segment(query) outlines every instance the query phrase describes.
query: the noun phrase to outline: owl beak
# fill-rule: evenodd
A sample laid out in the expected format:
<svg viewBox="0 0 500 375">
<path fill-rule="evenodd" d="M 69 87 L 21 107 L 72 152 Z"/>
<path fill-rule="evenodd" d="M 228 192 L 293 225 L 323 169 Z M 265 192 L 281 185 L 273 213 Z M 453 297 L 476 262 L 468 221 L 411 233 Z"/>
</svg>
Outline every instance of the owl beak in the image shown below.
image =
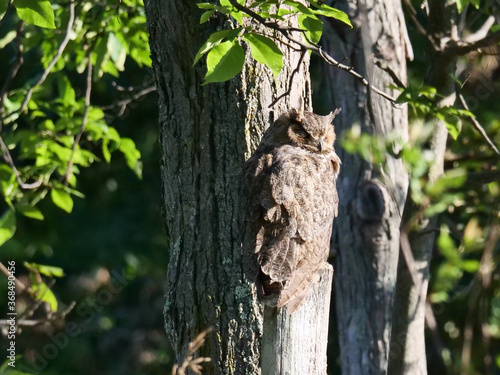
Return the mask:
<svg viewBox="0 0 500 375">
<path fill-rule="evenodd" d="M 318 149 L 320 153 L 322 152 L 324 148 L 323 141 L 324 140 L 320 139 L 318 141 Z"/>
</svg>

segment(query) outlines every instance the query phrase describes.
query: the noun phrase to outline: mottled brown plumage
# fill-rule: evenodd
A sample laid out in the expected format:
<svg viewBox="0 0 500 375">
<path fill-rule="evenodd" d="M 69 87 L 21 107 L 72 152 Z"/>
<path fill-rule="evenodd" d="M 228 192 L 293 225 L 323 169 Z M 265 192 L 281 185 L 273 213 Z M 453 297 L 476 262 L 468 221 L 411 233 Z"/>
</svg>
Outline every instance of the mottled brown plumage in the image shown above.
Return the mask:
<svg viewBox="0 0 500 375">
<path fill-rule="evenodd" d="M 246 210 L 243 247 L 247 274 L 250 279 L 255 281 L 259 298 L 262 303 L 273 306 L 281 307 L 286 305 L 290 312 L 295 311 L 309 294 L 311 286 L 319 277 L 318 271 L 328 257 L 333 220 L 337 213 L 338 197 L 336 187 L 336 178 L 339 171 L 340 161 L 333 148 L 335 137 L 332 121 L 339 109 L 327 116 L 321 116 L 308 112 L 303 113 L 296 110 L 290 110 L 279 117 L 265 133 L 260 144 L 255 152 L 245 165 L 245 186 L 248 198 Z"/>
</svg>

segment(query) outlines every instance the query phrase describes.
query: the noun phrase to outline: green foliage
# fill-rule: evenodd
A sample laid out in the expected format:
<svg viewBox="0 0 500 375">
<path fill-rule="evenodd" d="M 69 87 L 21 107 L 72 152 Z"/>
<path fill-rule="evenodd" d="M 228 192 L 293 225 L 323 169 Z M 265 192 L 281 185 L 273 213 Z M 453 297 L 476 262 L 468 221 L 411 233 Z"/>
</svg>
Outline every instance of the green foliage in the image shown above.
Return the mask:
<svg viewBox="0 0 500 375">
<path fill-rule="evenodd" d="M 258 62 L 270 69 L 275 79 L 281 71 L 283 64 L 283 55 L 276 43 L 276 36 L 265 35 L 251 23 L 244 20 L 250 17 L 260 17 L 267 24 L 277 25 L 281 21 L 285 21 L 294 16 L 298 16 L 298 23 L 306 42 L 316 44 L 320 41 L 323 23 L 320 16 L 334 18 L 352 26 L 347 15 L 341 11 L 328 6 L 319 1 L 310 1 L 310 7 L 294 0 L 258 0 L 252 3 L 249 8 L 244 8 L 245 0 L 237 0 L 237 3 L 243 6 L 244 10 L 235 8 L 229 0 L 220 0 L 218 5 L 207 3 L 198 3 L 198 8 L 204 10 L 200 18 L 200 23 L 206 23 L 215 12 L 220 12 L 235 20 L 240 27 L 230 30 L 222 30 L 213 33 L 196 54 L 193 65 L 197 63 L 202 56 L 207 54 L 207 72 L 203 84 L 227 81 L 241 72 L 244 62 L 244 50 L 241 42 L 247 42 L 250 47 L 252 57 Z"/>
<path fill-rule="evenodd" d="M 10 58 L 1 62 L 9 67 L 2 79 L 4 89 L 0 103 L 0 130 L 5 164 L 0 165 L 0 189 L 8 209 L 4 208 L 0 222 L 0 245 L 12 237 L 16 231 L 15 214 L 42 221 L 45 217 L 38 206 L 49 192 L 52 203 L 68 213 L 73 210 L 73 197 L 84 197 L 78 190 L 77 183 L 81 170 L 101 161 L 110 163 L 115 152 L 122 153 L 127 164 L 139 178 L 142 173 L 140 153 L 131 139 L 122 137 L 111 124 L 113 117 L 105 114 L 91 93 L 101 85 L 101 80 L 119 79 L 127 64 L 150 66 L 148 38 L 145 28 L 145 15 L 142 0 L 115 1 L 98 3 L 37 0 L 13 0 L 11 12 L 3 15 L 0 31 L 0 45 L 3 55 Z M 6 2 L 1 2 L 0 12 L 6 13 Z M 87 82 L 83 89 L 79 88 L 82 82 Z M 33 56 L 41 57 L 38 61 Z"/>
</svg>

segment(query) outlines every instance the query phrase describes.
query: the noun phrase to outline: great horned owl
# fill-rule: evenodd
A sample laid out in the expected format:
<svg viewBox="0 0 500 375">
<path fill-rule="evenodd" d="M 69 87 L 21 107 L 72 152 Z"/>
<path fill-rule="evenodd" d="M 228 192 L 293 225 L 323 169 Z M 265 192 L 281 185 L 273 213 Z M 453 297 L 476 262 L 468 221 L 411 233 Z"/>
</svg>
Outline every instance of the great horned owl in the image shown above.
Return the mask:
<svg viewBox="0 0 500 375">
<path fill-rule="evenodd" d="M 328 258 L 333 220 L 337 214 L 338 198 L 336 187 L 336 180 L 341 162 L 333 147 L 335 136 L 332 121 L 340 109 L 326 116 L 322 116 L 292 109 L 279 117 L 265 133 L 259 146 L 245 165 L 245 186 L 248 198 L 244 222 L 244 237 L 243 248 L 246 261 L 247 276 L 256 284 L 259 300 L 266 305 L 281 307 L 286 305 L 289 311 L 293 312 L 303 303 L 310 292 L 311 286 L 319 277 L 318 271 Z"/>
</svg>

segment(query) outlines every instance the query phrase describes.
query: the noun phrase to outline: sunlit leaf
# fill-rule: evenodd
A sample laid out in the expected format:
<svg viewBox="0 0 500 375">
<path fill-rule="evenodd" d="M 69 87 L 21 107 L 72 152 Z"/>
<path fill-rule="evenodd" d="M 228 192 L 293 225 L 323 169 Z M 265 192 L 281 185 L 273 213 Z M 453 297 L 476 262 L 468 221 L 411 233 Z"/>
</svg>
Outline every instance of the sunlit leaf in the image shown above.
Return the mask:
<svg viewBox="0 0 500 375">
<path fill-rule="evenodd" d="M 242 47 L 238 43 L 237 41 L 226 41 L 213 48 L 207 55 L 207 71 L 203 85 L 214 82 L 223 82 L 228 80 L 240 73 L 243 67 L 245 59 L 245 53 Z"/>
<path fill-rule="evenodd" d="M 30 206 L 32 205 L 22 204 L 17 204 L 15 207 L 17 212 L 18 212 L 24 216 L 34 219 L 39 220 L 44 220 L 44 217 L 41 211 L 36 207 Z"/>
<path fill-rule="evenodd" d="M 32 289 L 34 293 L 34 297 L 37 299 L 47 303 L 49 305 L 52 312 L 56 312 L 58 308 L 58 302 L 54 294 L 48 287 L 44 282 L 42 282 L 38 284 L 32 285 L 31 289 Z"/>
<path fill-rule="evenodd" d="M 24 262 L 24 266 L 30 270 L 35 271 L 35 270 L 39 272 L 39 273 L 52 278 L 53 277 L 63 277 L 64 275 L 64 271 L 62 268 L 53 266 L 40 264 L 36 263 L 32 263 Z"/>
<path fill-rule="evenodd" d="M 12 209 L 8 209 L 0 218 L 0 246 L 3 244 L 13 236 L 16 230 L 16 224 L 15 211 Z"/>
<path fill-rule="evenodd" d="M 41 27 L 51 29 L 55 29 L 54 17 L 54 13 L 49 0 L 14 0 L 13 4 L 16 9 L 19 18 L 28 23 Z"/>
<path fill-rule="evenodd" d="M 252 33 L 244 34 L 244 39 L 248 42 L 251 48 L 251 53 L 254 59 L 260 63 L 265 65 L 272 71 L 275 78 L 276 79 L 282 68 L 283 64 L 283 56 L 280 50 L 274 42 L 270 39 L 264 36 Z"/>
<path fill-rule="evenodd" d="M 65 211 L 69 213 L 71 213 L 71 212 L 73 208 L 73 200 L 70 195 L 70 194 L 63 190 L 56 189 L 52 189 L 51 192 L 51 198 L 54 204 Z"/>
<path fill-rule="evenodd" d="M 311 0 L 311 4 L 312 4 L 319 8 L 312 11 L 316 14 L 336 19 L 348 25 L 352 28 L 353 27 L 349 19 L 348 15 L 344 12 L 337 9 L 331 7 L 325 4 L 321 3 L 317 0 Z"/>
<path fill-rule="evenodd" d="M 121 138 L 120 143 L 119 149 L 125 157 L 128 167 L 134 171 L 138 178 L 142 178 L 142 164 L 139 159 L 140 159 L 141 155 L 140 151 L 136 149 L 135 143 L 131 139 L 127 138 Z"/>
<path fill-rule="evenodd" d="M 127 54 L 125 46 L 119 40 L 114 33 L 110 33 L 109 36 L 107 45 L 110 56 L 114 63 L 118 71 L 123 71 L 125 68 L 125 62 Z"/>
<path fill-rule="evenodd" d="M 216 10 L 208 10 L 201 15 L 200 20 L 200 24 L 202 24 L 208 21 L 215 11 Z"/>
<path fill-rule="evenodd" d="M 322 35 L 323 22 L 313 15 L 305 15 L 301 14 L 298 18 L 298 22 L 301 29 L 305 29 L 306 31 L 305 33 L 310 42 L 317 44 L 320 40 Z"/>
<path fill-rule="evenodd" d="M 221 43 L 223 39 L 228 38 L 226 39 L 231 40 L 236 37 L 241 30 L 241 27 L 236 29 L 227 29 L 219 31 L 212 33 L 208 39 L 199 50 L 196 55 L 193 64 L 194 66 L 202 56 Z"/>
</svg>

